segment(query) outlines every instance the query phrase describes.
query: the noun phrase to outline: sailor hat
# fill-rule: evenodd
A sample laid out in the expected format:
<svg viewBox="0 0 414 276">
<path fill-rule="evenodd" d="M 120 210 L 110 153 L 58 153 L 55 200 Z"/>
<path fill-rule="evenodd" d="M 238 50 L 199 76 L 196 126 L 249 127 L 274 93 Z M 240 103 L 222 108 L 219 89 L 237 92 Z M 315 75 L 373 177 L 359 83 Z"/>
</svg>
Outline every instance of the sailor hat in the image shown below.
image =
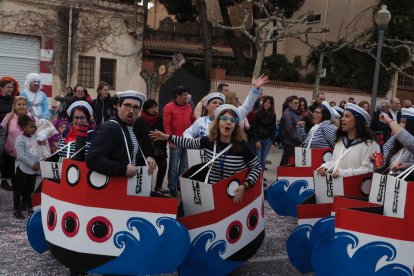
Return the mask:
<svg viewBox="0 0 414 276">
<path fill-rule="evenodd" d="M 402 108 L 401 111 L 402 118 L 405 118 L 407 120 L 414 120 L 414 108 Z"/>
<path fill-rule="evenodd" d="M 213 92 L 215 93 L 211 93 L 204 97 L 203 102 L 204 107 L 206 107 L 212 100 L 217 99 L 221 100 L 223 104 L 225 101 L 225 97 L 222 93 L 218 92 Z"/>
<path fill-rule="evenodd" d="M 92 108 L 88 102 L 84 101 L 76 101 L 72 103 L 67 110 L 67 113 L 70 118 L 73 109 L 77 107 L 83 107 L 87 109 L 90 116 L 94 115 L 93 114 L 93 112 Z"/>
<path fill-rule="evenodd" d="M 336 112 L 335 116 L 339 118 L 340 117 L 343 115 L 344 109 L 339 106 L 334 106 L 333 108 Z"/>
<path fill-rule="evenodd" d="M 326 119 L 330 120 L 332 119 L 335 118 L 335 113 L 334 109 L 330 106 L 328 102 L 324 101 L 323 101 L 321 105 L 321 107 L 325 109 L 328 113 L 330 116 L 331 117 Z"/>
<path fill-rule="evenodd" d="M 371 118 L 369 114 L 361 107 L 360 107 L 357 105 L 352 103 L 348 103 L 345 105 L 345 109 L 346 111 L 350 111 L 354 116 L 363 120 L 367 123 L 365 124 L 370 124 Z"/>
<path fill-rule="evenodd" d="M 137 91 L 133 90 L 126 90 L 128 91 L 118 92 L 116 94 L 119 99 L 131 99 L 138 100 L 141 104 L 141 106 L 146 99 L 146 96 L 143 94 Z"/>
<path fill-rule="evenodd" d="M 230 104 L 224 104 L 216 108 L 214 112 L 214 116 L 217 117 L 221 114 L 228 110 L 232 110 L 236 115 L 239 121 L 241 121 L 240 114 L 238 108 Z"/>
</svg>

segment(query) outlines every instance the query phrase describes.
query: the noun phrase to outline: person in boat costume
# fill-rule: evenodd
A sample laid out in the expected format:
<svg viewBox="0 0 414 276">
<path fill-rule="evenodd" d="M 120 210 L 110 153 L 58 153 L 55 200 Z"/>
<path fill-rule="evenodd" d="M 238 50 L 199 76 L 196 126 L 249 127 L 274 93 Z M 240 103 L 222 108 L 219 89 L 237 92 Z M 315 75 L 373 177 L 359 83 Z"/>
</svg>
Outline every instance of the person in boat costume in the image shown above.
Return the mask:
<svg viewBox="0 0 414 276">
<path fill-rule="evenodd" d="M 336 127 L 330 122 L 335 118 L 336 114 L 334 110 L 329 104 L 328 102 L 324 101 L 315 109 L 312 115 L 314 125 L 306 135 L 305 128 L 305 121 L 299 121 L 297 125 L 297 130 L 299 138 L 303 144 L 304 147 L 315 148 L 331 148 L 335 145 L 335 141 Z"/>
<path fill-rule="evenodd" d="M 73 157 L 78 160 L 84 161 L 84 152 L 87 153 L 94 131 L 90 127 L 91 118 L 93 114 L 92 108 L 88 102 L 84 101 L 76 101 L 69 106 L 67 110 L 67 114 L 70 120 L 72 127 L 65 129 L 62 133 L 58 146 L 57 154 L 62 157 L 67 157 L 65 158 Z M 85 145 L 85 151 L 81 150 Z"/>
<path fill-rule="evenodd" d="M 402 108 L 401 112 L 402 116 L 402 122 L 399 124 L 390 118 L 388 114 L 384 113 L 380 114 L 380 119 L 384 124 L 389 125 L 394 135 L 384 144 L 384 158 L 388 163 L 385 164 L 389 166 L 391 171 L 398 171 L 403 170 L 407 168 L 414 163 L 414 108 Z"/>
<path fill-rule="evenodd" d="M 215 117 L 214 112 L 217 107 L 224 104 L 225 100 L 225 95 L 219 92 L 211 93 L 204 97 L 203 102 L 203 106 L 207 111 L 207 115 L 199 118 L 188 128 L 185 131 L 183 135 L 186 138 L 196 138 L 200 137 L 207 136 L 209 131 L 208 131 Z M 257 80 L 253 80 L 252 86 L 249 91 L 248 97 L 247 97 L 242 106 L 238 107 L 238 112 L 240 116 L 239 121 L 243 121 L 247 114 L 252 111 L 252 109 L 257 99 L 261 93 L 260 86 L 268 82 L 268 77 L 262 74 Z M 256 87 L 255 82 L 261 85 Z"/>
<path fill-rule="evenodd" d="M 92 139 L 89 151 L 86 157 L 86 164 L 90 169 L 102 174 L 109 176 L 124 176 L 131 177 L 137 174 L 138 170 L 138 156 L 140 144 L 133 130 L 134 123 L 138 117 L 142 104 L 145 100 L 145 95 L 136 91 L 130 90 L 116 93 L 119 99 L 117 112 L 115 117 L 99 126 L 95 132 L 94 138 Z M 156 165 L 153 157 L 147 155 L 146 159 L 148 163 L 150 175 L 154 170 Z M 148 137 L 149 143 L 151 142 Z"/>
<path fill-rule="evenodd" d="M 333 165 L 337 168 L 333 170 L 333 177 L 335 178 L 339 176 L 343 177 L 368 173 L 373 171 L 373 164 L 370 159 L 371 154 L 375 152 L 380 152 L 379 146 L 375 140 L 374 135 L 369 129 L 368 125 L 371 119 L 368 113 L 362 108 L 349 102 L 345 107 L 345 110 L 341 119 L 341 124 L 336 133 L 336 143 L 334 148 L 332 160 L 324 164 L 318 169 L 318 173 L 323 176 Z"/>
<path fill-rule="evenodd" d="M 239 110 L 232 105 L 225 104 L 218 107 L 214 112 L 215 118 L 209 130 L 209 135 L 195 139 L 181 137 L 173 135 L 168 135 L 157 130 L 150 132 L 150 137 L 155 140 L 166 140 L 171 142 L 178 146 L 188 149 L 204 149 L 207 161 L 212 159 L 221 152 L 221 155 L 213 161 L 207 182 L 213 184 L 238 172 L 248 167 L 250 171 L 243 184 L 239 186 L 235 189 L 234 203 L 241 202 L 244 192 L 251 188 L 260 176 L 261 168 L 258 158 L 253 150 L 246 141 L 245 135 L 239 124 L 240 118 Z"/>
</svg>

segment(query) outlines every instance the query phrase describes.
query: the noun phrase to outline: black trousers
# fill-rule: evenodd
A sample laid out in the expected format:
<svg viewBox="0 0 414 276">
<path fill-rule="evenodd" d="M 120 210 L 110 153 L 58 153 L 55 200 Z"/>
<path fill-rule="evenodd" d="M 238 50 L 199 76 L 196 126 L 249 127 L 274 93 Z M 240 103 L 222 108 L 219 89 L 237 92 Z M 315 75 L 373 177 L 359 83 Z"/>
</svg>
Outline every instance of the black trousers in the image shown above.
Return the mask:
<svg viewBox="0 0 414 276">
<path fill-rule="evenodd" d="M 3 161 L 3 166 L 1 171 L 2 175 L 2 178 L 7 178 L 12 179 L 14 175 L 15 159 L 15 158 L 5 153 L 2 155 Z"/>
<path fill-rule="evenodd" d="M 13 195 L 14 209 L 17 211 L 21 211 L 25 207 L 32 208 L 31 197 L 35 187 L 36 178 L 37 174 L 27 174 L 22 171 L 17 167 L 15 176 L 13 180 Z"/>
<path fill-rule="evenodd" d="M 157 175 L 155 188 L 161 188 L 166 174 L 167 168 L 167 159 L 163 157 L 159 158 L 154 158 L 155 161 L 158 167 L 158 170 Z"/>
<path fill-rule="evenodd" d="M 294 157 L 295 153 L 295 147 L 284 143 L 282 143 L 283 149 L 283 154 L 281 159 L 280 166 L 283 166 L 288 165 L 288 161 L 289 157 Z"/>
</svg>

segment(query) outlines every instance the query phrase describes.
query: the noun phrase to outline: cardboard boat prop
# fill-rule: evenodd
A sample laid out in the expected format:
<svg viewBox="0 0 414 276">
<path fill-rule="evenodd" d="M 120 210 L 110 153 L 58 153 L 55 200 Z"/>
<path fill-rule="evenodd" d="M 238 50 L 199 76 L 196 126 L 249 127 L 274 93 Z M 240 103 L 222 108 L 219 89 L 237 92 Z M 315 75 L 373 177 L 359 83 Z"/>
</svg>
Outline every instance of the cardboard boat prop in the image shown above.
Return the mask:
<svg viewBox="0 0 414 276">
<path fill-rule="evenodd" d="M 371 183 L 372 173 L 345 177 L 339 177 L 334 179 L 330 173 L 323 177 L 315 173 L 314 177 L 315 185 L 315 193 L 303 202 L 297 205 L 298 223 L 299 226 L 293 230 L 287 240 L 286 245 L 288 256 L 292 264 L 302 273 L 309 273 L 313 271 L 311 261 L 313 248 L 320 239 L 330 234 L 333 230 L 334 218 L 331 211 L 335 210 L 334 203 L 334 197 L 339 196 L 343 196 L 355 198 L 367 198 L 371 187 Z M 353 202 L 350 198 L 349 201 L 337 201 L 336 206 L 357 206 L 360 201 Z"/>
<path fill-rule="evenodd" d="M 316 275 L 413 275 L 414 261 L 414 182 L 405 180 L 403 176 L 394 176 L 388 175 L 384 186 L 384 177 L 376 178 L 371 191 L 369 202 L 365 205 L 349 208 L 336 208 L 335 213 L 335 232 L 321 239 L 313 249 L 312 262 Z"/>
<path fill-rule="evenodd" d="M 277 176 L 278 180 L 267 189 L 267 198 L 269 203 L 272 208 L 278 215 L 285 216 L 297 217 L 296 205 L 302 202 L 311 196 L 314 192 L 314 185 L 313 174 L 314 170 L 324 163 L 331 160 L 333 148 L 316 148 L 312 149 L 306 148 L 295 148 L 295 166 L 281 166 L 277 168 Z"/>
<path fill-rule="evenodd" d="M 44 250 L 44 244 L 57 260 L 74 271 L 104 274 L 118 274 L 137 275 L 173 273 L 188 253 L 190 242 L 188 231 L 176 218 L 178 200 L 170 198 L 144 196 L 146 189 L 141 185 L 149 185 L 142 181 L 143 173 L 135 178 L 111 177 L 89 170 L 84 162 L 65 159 L 62 164 L 62 176 L 58 182 L 43 178 L 41 197 L 41 208 L 30 217 L 27 228 L 29 240 L 34 249 L 38 251 Z"/>
<path fill-rule="evenodd" d="M 179 275 L 226 275 L 233 271 L 255 254 L 260 247 L 265 235 L 264 202 L 262 180 L 262 173 L 252 188 L 245 191 L 242 201 L 236 205 L 233 201 L 234 195 L 234 189 L 244 182 L 249 170 L 245 169 L 230 177 L 224 179 L 212 185 L 204 182 L 206 171 L 204 170 L 190 179 L 189 177 L 204 164 L 200 164 L 189 169 L 180 179 L 184 216 L 179 218 L 180 222 L 187 227 L 190 235 L 191 243 L 190 251 L 186 258 L 179 268 Z"/>
</svg>

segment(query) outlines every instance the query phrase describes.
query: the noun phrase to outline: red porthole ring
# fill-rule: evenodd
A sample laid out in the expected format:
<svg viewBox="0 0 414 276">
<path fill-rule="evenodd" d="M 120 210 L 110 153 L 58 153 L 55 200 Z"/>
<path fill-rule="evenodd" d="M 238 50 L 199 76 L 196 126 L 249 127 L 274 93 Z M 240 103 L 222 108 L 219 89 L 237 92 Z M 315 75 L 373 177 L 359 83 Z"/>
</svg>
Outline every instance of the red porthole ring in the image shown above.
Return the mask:
<svg viewBox="0 0 414 276">
<path fill-rule="evenodd" d="M 57 215 L 56 210 L 54 206 L 51 206 L 48 211 L 46 221 L 47 219 L 47 226 L 49 230 L 49 231 L 53 231 L 55 229 L 57 222 Z"/>
<path fill-rule="evenodd" d="M 243 227 L 240 221 L 233 221 L 228 227 L 226 233 L 226 237 L 228 242 L 232 244 L 237 242 L 241 237 L 242 235 Z"/>
<path fill-rule="evenodd" d="M 69 211 L 64 214 L 62 218 L 62 229 L 64 234 L 69 237 L 73 237 L 78 233 L 80 225 L 79 220 L 77 216 L 74 212 Z"/>
<path fill-rule="evenodd" d="M 258 210 L 255 208 L 249 212 L 249 213 L 247 217 L 246 224 L 247 224 L 247 228 L 252 231 L 257 227 L 259 218 Z"/>
<path fill-rule="evenodd" d="M 86 231 L 88 236 L 91 240 L 95 242 L 100 243 L 107 241 L 112 235 L 113 231 L 113 229 L 112 225 L 110 221 L 104 217 L 100 216 L 92 218 L 89 222 L 88 222 Z"/>
</svg>

